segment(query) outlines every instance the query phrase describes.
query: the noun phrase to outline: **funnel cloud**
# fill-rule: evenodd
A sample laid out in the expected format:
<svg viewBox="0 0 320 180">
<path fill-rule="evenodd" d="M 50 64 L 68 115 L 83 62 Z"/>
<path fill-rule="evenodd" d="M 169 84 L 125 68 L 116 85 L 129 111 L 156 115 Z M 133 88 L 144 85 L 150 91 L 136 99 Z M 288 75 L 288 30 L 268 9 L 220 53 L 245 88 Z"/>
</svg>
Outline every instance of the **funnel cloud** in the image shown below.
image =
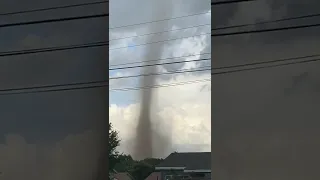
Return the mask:
<svg viewBox="0 0 320 180">
<path fill-rule="evenodd" d="M 153 102 L 152 97 L 153 93 L 153 89 L 146 89 L 141 91 L 141 106 L 140 113 L 136 130 L 136 141 L 134 150 L 136 159 L 142 159 L 147 158 L 154 157 L 155 153 L 155 145 L 157 145 L 157 152 L 161 152 L 162 149 L 158 148 L 165 148 L 169 146 L 169 139 L 162 136 L 158 129 L 153 128 L 152 121 L 155 117 L 151 112 L 151 105 Z M 158 1 L 154 1 L 154 8 L 152 16 L 153 20 L 162 19 L 162 14 L 167 14 L 171 15 L 172 10 L 171 9 L 172 5 L 168 2 L 166 3 Z M 157 50 L 158 51 L 152 51 L 151 48 L 147 47 L 146 55 L 146 59 L 154 59 L 161 58 L 163 48 L 161 44 Z M 151 23 L 149 29 L 150 32 L 157 32 L 161 29 L 168 29 L 167 21 L 161 23 Z M 141 81 L 141 87 L 149 87 L 155 85 L 155 76 L 144 76 Z M 157 66 L 147 66 L 143 69 L 144 73 L 153 72 L 157 71 Z M 146 42 L 152 42 L 156 41 L 155 36 L 150 36 Z M 157 119 L 158 120 L 157 124 L 159 124 L 161 120 Z"/>
</svg>

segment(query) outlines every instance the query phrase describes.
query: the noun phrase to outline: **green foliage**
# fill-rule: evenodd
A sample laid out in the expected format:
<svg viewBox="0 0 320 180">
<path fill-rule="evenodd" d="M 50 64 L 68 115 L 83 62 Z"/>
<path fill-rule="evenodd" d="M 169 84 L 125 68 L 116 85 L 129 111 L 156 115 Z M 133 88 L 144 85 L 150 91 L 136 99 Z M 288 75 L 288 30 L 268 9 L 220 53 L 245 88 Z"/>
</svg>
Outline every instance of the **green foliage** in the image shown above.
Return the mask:
<svg viewBox="0 0 320 180">
<path fill-rule="evenodd" d="M 120 140 L 117 131 L 113 130 L 112 124 L 110 122 L 109 124 L 109 132 L 108 143 L 108 147 L 109 165 L 109 171 L 111 171 L 113 170 L 115 165 L 118 163 L 119 159 L 118 160 L 119 153 L 116 149 L 120 144 Z"/>
<path fill-rule="evenodd" d="M 142 161 L 150 165 L 155 166 L 159 164 L 163 159 L 153 158 L 147 158 L 143 160 Z"/>
<path fill-rule="evenodd" d="M 129 173 L 137 180 L 143 180 L 149 176 L 154 170 L 154 166 L 151 165 L 142 161 L 138 161 L 134 163 L 133 167 L 134 168 L 129 171 Z"/>
<path fill-rule="evenodd" d="M 118 157 L 118 161 L 114 168 L 117 172 L 129 172 L 132 168 L 133 170 L 133 166 L 135 162 L 132 158 L 131 155 L 120 154 Z"/>
<path fill-rule="evenodd" d="M 163 160 L 161 159 L 153 158 L 149 158 L 139 161 L 133 160 L 133 159 L 130 155 L 126 155 L 122 154 L 118 156 L 118 158 L 119 162 L 115 165 L 114 169 L 118 172 L 128 172 L 133 177 L 137 180 L 143 180 L 153 172 L 154 172 L 155 166 L 161 162 Z"/>
<path fill-rule="evenodd" d="M 109 140 L 108 144 L 109 162 L 109 172 L 113 171 L 111 170 L 115 170 L 118 172 L 127 172 L 131 174 L 135 179 L 136 180 L 142 180 L 149 176 L 153 171 L 154 173 L 155 166 L 159 164 L 162 160 L 163 159 L 151 158 L 147 158 L 143 160 L 139 161 L 134 160 L 131 156 L 132 155 L 120 154 L 116 149 L 120 144 L 120 140 L 118 134 L 118 132 L 114 130 L 111 123 L 109 123 Z"/>
</svg>

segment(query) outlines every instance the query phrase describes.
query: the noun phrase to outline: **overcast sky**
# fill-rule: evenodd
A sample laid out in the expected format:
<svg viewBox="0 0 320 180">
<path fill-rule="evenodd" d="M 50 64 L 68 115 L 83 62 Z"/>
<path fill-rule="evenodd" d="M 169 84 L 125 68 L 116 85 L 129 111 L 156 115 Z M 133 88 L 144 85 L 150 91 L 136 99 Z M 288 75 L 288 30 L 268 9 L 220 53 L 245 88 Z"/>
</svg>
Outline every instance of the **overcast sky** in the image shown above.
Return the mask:
<svg viewBox="0 0 320 180">
<path fill-rule="evenodd" d="M 168 0 L 159 1 L 160 4 L 154 7 L 156 0 L 119 0 L 110 3 L 110 28 L 109 35 L 110 39 L 117 39 L 121 37 L 128 37 L 170 30 L 176 31 L 153 35 L 152 42 L 173 39 L 182 38 L 178 40 L 152 44 L 141 46 L 136 45 L 147 43 L 149 36 L 144 36 L 137 38 L 128 38 L 120 40 L 115 40 L 110 42 L 109 60 L 110 65 L 129 63 L 154 59 L 187 56 L 187 57 L 171 59 L 161 62 L 184 61 L 202 59 L 210 57 L 210 27 L 211 22 L 210 5 L 210 0 L 204 0 L 200 1 L 194 0 L 180 0 L 176 1 Z M 155 100 L 152 104 L 153 111 L 151 119 L 154 123 L 155 128 L 169 136 L 171 144 L 162 152 L 156 152 L 155 156 L 160 157 L 165 157 L 174 151 L 210 151 L 211 138 L 210 137 L 210 104 L 211 100 L 210 81 L 200 83 L 154 89 L 154 94 Z M 119 150 L 126 153 L 132 153 L 134 138 L 140 103 L 140 91 L 110 91 L 109 114 L 110 120 L 119 131 L 122 141 Z M 156 84 L 168 84 L 188 81 L 201 80 L 210 78 L 210 71 L 206 71 L 199 73 L 190 73 L 170 75 L 162 75 L 156 77 Z M 205 66 L 210 67 L 210 60 L 203 61 L 158 66 L 158 72 L 162 72 L 203 68 Z M 140 86 L 141 77 L 137 78 L 110 80 L 110 89 L 116 88 L 135 87 Z M 124 76 L 144 73 L 141 68 L 109 71 L 110 76 Z M 167 21 L 167 27 L 163 26 L 164 22 L 158 22 L 120 28 L 112 28 L 133 24 L 177 17 L 188 15 L 194 15 L 187 17 Z M 158 53 L 153 53 L 154 57 L 150 57 L 146 58 L 146 50 L 155 52 L 162 48 L 161 57 L 155 57 Z M 151 14 L 156 11 L 156 7 L 159 12 L 163 11 L 160 16 L 156 18 Z M 134 46 L 129 48 L 114 49 L 127 46 Z M 190 28 L 185 30 L 176 30 L 174 29 Z M 151 26 L 156 26 L 156 28 L 151 31 Z M 168 12 L 171 5 L 172 13 Z M 195 36 L 190 38 L 183 37 Z"/>
</svg>

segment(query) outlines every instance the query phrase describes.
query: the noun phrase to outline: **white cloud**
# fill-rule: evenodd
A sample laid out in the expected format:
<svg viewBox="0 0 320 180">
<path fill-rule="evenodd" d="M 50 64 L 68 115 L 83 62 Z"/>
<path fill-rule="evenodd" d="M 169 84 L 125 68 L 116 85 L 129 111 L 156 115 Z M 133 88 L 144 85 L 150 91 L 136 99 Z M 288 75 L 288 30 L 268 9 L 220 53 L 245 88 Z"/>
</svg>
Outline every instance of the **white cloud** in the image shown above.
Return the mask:
<svg viewBox="0 0 320 180">
<path fill-rule="evenodd" d="M 117 88 L 122 88 L 128 86 L 129 83 L 133 81 L 132 80 L 131 78 L 120 78 L 116 79 L 110 79 L 109 81 L 109 85 L 110 89 Z M 125 72 L 121 71 L 117 71 L 114 73 L 115 74 L 109 77 L 112 78 L 123 77 L 132 75 L 132 72 L 126 71 Z"/>
<path fill-rule="evenodd" d="M 210 151 L 211 137 L 211 91 L 202 91 L 204 85 L 211 86 L 211 81 L 199 83 L 168 87 L 154 89 L 154 101 L 152 106 L 154 117 L 151 119 L 160 131 L 170 135 L 172 146 L 164 155 L 169 153 L 175 150 L 180 151 L 187 151 L 191 149 L 196 149 L 199 151 Z M 140 104 L 133 104 L 121 107 L 114 104 L 109 105 L 109 119 L 114 125 L 115 129 L 119 131 L 122 142 L 121 147 L 118 149 L 127 153 L 131 153 L 132 149 L 132 140 L 135 134 L 135 129 L 137 122 L 139 107 Z M 210 74 L 203 74 L 205 75 L 198 76 L 190 75 L 178 76 L 174 79 L 168 80 L 170 81 L 158 80 L 158 84 L 172 84 L 176 83 L 210 78 Z M 202 149 L 196 148 L 198 147 L 203 147 Z M 162 122 L 156 122 L 160 120 Z"/>
</svg>

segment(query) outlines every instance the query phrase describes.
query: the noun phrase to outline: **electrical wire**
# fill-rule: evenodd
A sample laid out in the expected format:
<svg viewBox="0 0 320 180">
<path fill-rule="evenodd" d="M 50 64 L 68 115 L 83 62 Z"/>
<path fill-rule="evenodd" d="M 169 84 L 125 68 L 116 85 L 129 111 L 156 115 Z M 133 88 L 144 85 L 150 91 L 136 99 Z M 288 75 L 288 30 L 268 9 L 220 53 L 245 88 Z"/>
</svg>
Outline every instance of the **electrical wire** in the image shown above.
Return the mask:
<svg viewBox="0 0 320 180">
<path fill-rule="evenodd" d="M 133 47 L 144 46 L 146 45 L 160 43 L 165 42 L 178 40 L 190 38 L 195 37 L 207 35 L 212 33 L 202 33 L 204 34 L 200 34 L 192 36 L 185 37 L 179 38 L 169 39 L 158 41 L 146 43 L 137 45 L 130 46 L 126 46 L 114 48 L 109 49 L 109 51 L 112 50 L 116 50 L 120 49 Z"/>
<path fill-rule="evenodd" d="M 286 21 L 302 19 L 315 17 L 319 17 L 320 15 L 320 13 L 316 13 L 314 14 L 304 15 L 278 19 L 275 20 L 265 21 L 254 23 L 249 23 L 245 24 L 228 26 L 213 28 L 211 29 L 212 31 L 228 29 L 243 27 L 260 25 Z M 133 36 L 124 37 L 120 38 L 111 39 L 108 41 L 120 40 L 122 39 L 135 38 L 149 35 L 160 34 L 162 33 L 176 31 L 189 29 L 204 26 L 208 26 L 212 24 L 202 24 L 204 25 L 200 25 L 183 28 L 171 30 L 164 31 L 152 33 L 145 34 Z"/>
<path fill-rule="evenodd" d="M 28 94 L 39 93 L 50 92 L 54 92 L 67 91 L 76 90 L 93 89 L 97 88 L 108 87 L 108 81 L 98 81 L 94 82 L 81 83 L 65 84 L 52 85 L 44 86 L 30 87 L 20 88 L 4 89 L 0 90 L 0 96 L 5 95 L 9 95 Z M 78 86 L 74 87 L 67 87 L 69 86 L 73 86 L 76 85 L 83 85 L 79 87 Z M 58 88 L 56 89 L 42 89 L 44 88 Z"/>
<path fill-rule="evenodd" d="M 108 49 L 110 50 L 114 50 L 126 48 L 140 46 L 142 46 L 150 44 L 160 43 L 164 42 L 178 40 L 193 37 L 201 36 L 209 34 L 211 34 L 212 37 L 218 37 L 234 35 L 247 34 L 259 33 L 268 32 L 280 31 L 298 29 L 307 28 L 316 27 L 320 26 L 320 24 L 311 24 L 307 25 L 293 26 L 277 28 L 268 29 L 256 30 L 244 31 L 225 33 L 216 33 L 214 34 L 210 33 L 206 33 L 193 36 L 186 37 L 180 38 L 171 39 L 160 41 L 153 42 L 142 44 L 130 46 L 126 46 L 122 47 Z"/>
<path fill-rule="evenodd" d="M 8 89 L 4 89 L 0 90 L 0 95 L 21 94 L 31 93 L 48 92 L 64 91 L 81 89 L 96 88 L 104 87 L 108 86 L 108 81 L 91 81 L 93 82 L 79 83 L 61 84 L 55 85 L 51 85 L 34 87 L 14 88 Z M 278 67 L 290 65 L 308 63 L 313 62 L 320 61 L 320 58 L 316 59 L 312 59 L 301 61 L 291 62 L 279 64 L 275 64 L 264 66 L 233 70 L 218 72 L 212 72 L 211 75 L 218 75 L 231 73 L 238 72 L 254 70 L 268 68 Z M 109 91 L 119 91 L 138 90 L 156 88 L 173 86 L 189 84 L 202 82 L 211 81 L 211 79 L 201 79 L 199 80 L 191 81 L 175 83 L 171 84 L 160 84 L 152 86 L 138 87 L 134 87 L 114 89 L 109 89 Z M 300 56 L 300 57 L 301 58 L 312 57 L 317 55 L 311 55 L 309 56 Z M 55 89 L 42 89 L 45 88 L 55 88 L 57 87 L 61 87 L 63 88 Z M 80 85 L 83 87 L 66 87 L 69 86 L 74 86 L 76 85 Z M 290 60 L 295 59 L 299 58 L 299 57 L 294 57 L 296 58 L 286 58 L 287 60 L 292 59 Z M 236 66 L 228 66 L 226 67 L 222 67 L 225 68 L 232 68 Z M 268 62 L 275 62 L 275 60 L 271 61 Z M 30 91 L 24 91 L 26 90 L 32 90 Z M 13 92 L 15 91 L 21 91 L 19 92 Z M 257 64 L 259 63 L 254 63 Z"/>
<path fill-rule="evenodd" d="M 320 25 L 320 23 L 316 24 L 302 25 L 296 26 L 292 26 L 277 28 L 268 29 L 256 30 L 242 31 L 226 33 L 221 33 L 211 34 L 212 37 L 219 37 L 235 35 L 250 34 L 259 33 L 268 32 L 283 31 L 287 30 L 302 29 L 306 28 L 319 27 Z"/>
<path fill-rule="evenodd" d="M 312 25 L 307 25 L 295 26 L 278 28 L 270 29 L 259 30 L 245 31 L 236 32 L 226 33 L 211 34 L 212 37 L 218 37 L 232 35 L 246 34 L 255 33 L 267 32 L 276 31 L 281 31 L 295 29 L 308 28 L 312 27 L 316 27 L 320 26 L 320 24 L 310 24 Z M 194 37 L 206 35 L 211 33 L 203 33 L 205 34 L 201 34 L 193 36 L 185 37 L 181 38 L 169 39 L 166 40 L 153 42 L 142 44 L 131 46 L 122 47 L 110 49 L 108 50 L 112 50 L 126 48 L 140 46 L 151 44 L 159 43 L 164 42 L 177 40 Z M 37 49 L 37 51 L 55 51 L 53 50 L 49 50 L 41 49 L 43 50 Z M 0 56 L 7 56 L 7 53 L 3 52 L 2 53 L 0 52 L 1 55 Z M 98 43 L 103 43 L 103 45 L 108 45 L 108 43 L 106 42 L 100 42 Z M 26 54 L 27 52 L 17 52 L 19 54 Z M 8 56 L 10 53 L 9 51 Z M 32 52 L 33 54 L 34 53 L 36 52 Z M 27 53 L 31 53 L 31 52 L 29 52 Z M 5 55 L 2 54 L 5 53 Z M 64 49 L 63 47 L 62 49 Z M 11 53 L 13 53 L 12 51 Z"/>
<path fill-rule="evenodd" d="M 121 40 L 123 39 L 134 38 L 146 36 L 151 35 L 160 34 L 168 32 L 172 32 L 177 31 L 190 29 L 200 27 L 206 26 L 210 26 L 212 24 L 204 24 L 200 25 L 194 26 L 189 27 L 176 29 L 163 31 L 151 33 L 139 35 L 133 36 L 124 37 L 120 38 L 110 39 L 109 41 Z"/>
<path fill-rule="evenodd" d="M 257 65 L 274 63 L 285 62 L 290 61 L 303 59 L 310 58 L 319 57 L 320 55 L 320 54 L 316 54 L 312 55 L 300 56 L 295 57 L 287 58 L 272 60 L 267 61 L 250 63 L 240 64 L 236 65 L 219 67 L 215 68 L 211 68 L 211 66 L 204 66 L 199 68 L 204 68 L 206 69 L 192 68 L 194 69 L 181 70 L 168 72 L 158 73 L 142 74 L 127 76 L 112 77 L 108 79 L 112 80 L 115 79 L 131 78 L 143 76 L 153 76 L 164 75 L 182 73 L 195 72 L 213 70 L 219 70 L 236 68 L 250 66 Z M 305 61 L 308 62 L 311 60 L 309 60 Z M 292 62 L 289 63 L 290 65 Z M 216 73 L 219 74 L 220 72 Z M 304 61 L 300 61 L 303 62 L 305 62 Z M 295 62 L 293 62 L 293 63 L 297 63 Z"/>
<path fill-rule="evenodd" d="M 191 81 L 175 83 L 171 84 L 162 84 L 151 86 L 138 87 L 126 88 L 111 89 L 108 91 L 124 91 L 137 90 L 141 90 L 157 88 L 164 87 L 174 86 L 190 84 L 204 82 L 211 81 L 211 79 L 201 79 L 199 80 Z M 234 70 L 219 72 L 211 73 L 211 77 L 213 75 L 218 75 L 232 73 L 237 72 L 248 71 L 266 68 L 270 68 L 283 66 L 297 64 L 313 62 L 320 61 L 320 59 L 311 59 L 313 60 L 308 60 L 302 61 L 285 63 L 281 64 L 264 66 L 260 67 L 256 67 L 243 69 Z"/>
<path fill-rule="evenodd" d="M 172 71 L 160 73 L 141 74 L 136 75 L 126 76 L 113 77 L 109 78 L 110 80 L 119 79 L 132 78 L 144 76 L 154 76 L 165 75 L 181 73 L 196 72 L 212 70 L 219 70 L 235 68 L 250 66 L 257 65 L 274 63 L 291 61 L 296 60 L 308 58 L 320 57 L 320 54 L 315 54 L 313 55 L 302 56 L 287 58 L 279 59 L 266 61 L 260 62 L 248 63 L 236 65 L 228 66 L 213 68 L 210 66 L 204 66 L 199 68 L 204 68 L 206 69 L 192 68 L 194 69 L 184 70 Z M 309 62 L 308 60 L 305 62 Z"/>
<path fill-rule="evenodd" d="M 90 43 L 80 44 L 65 46 L 61 46 L 44 48 L 30 49 L 24 50 L 8 51 L 4 52 L 0 52 L 0 57 L 4 57 L 22 55 L 33 54 L 37 53 L 52 52 L 61 51 L 79 49 L 86 48 L 99 47 L 106 46 L 109 44 L 105 41 L 101 41 L 103 42 L 98 42 Z"/>
<path fill-rule="evenodd" d="M 109 71 L 116 70 L 128 69 L 137 68 L 152 66 L 166 65 L 173 64 L 183 63 L 190 62 L 195 62 L 204 61 L 211 60 L 211 58 L 204 58 L 202 59 L 189 60 L 183 61 L 177 61 L 173 62 L 161 63 L 149 64 L 145 65 L 129 66 L 123 67 L 113 68 L 109 68 Z"/>
<path fill-rule="evenodd" d="M 300 56 L 287 58 L 272 60 L 260 62 L 248 63 L 236 65 L 222 67 L 212 68 L 212 70 L 219 70 L 233 68 L 237 68 L 241 67 L 257 65 L 273 63 L 283 62 L 297 60 L 301 59 L 310 58 L 319 57 L 320 55 L 320 54 L 316 54 L 312 55 Z"/>
<path fill-rule="evenodd" d="M 212 69 L 211 66 L 204 66 L 199 68 L 206 68 L 204 69 L 194 68 L 186 70 L 185 68 L 185 70 L 171 71 L 159 73 L 140 74 L 136 75 L 125 76 L 113 77 L 109 78 L 109 80 L 123 79 L 130 78 L 134 78 L 144 76 L 151 76 L 168 75 L 182 73 L 196 72 L 207 71 Z"/>
<path fill-rule="evenodd" d="M 101 41 L 103 42 L 91 43 L 84 44 L 78 45 L 72 45 L 73 47 L 69 46 L 69 47 L 64 46 L 64 47 L 45 48 L 33 49 L 16 51 L 0 52 L 0 56 L 8 56 L 26 54 L 36 53 L 54 51 L 64 50 L 82 48 L 110 45 L 107 41 Z M 218 37 L 232 35 L 233 35 L 256 33 L 264 32 L 279 31 L 305 28 L 316 27 L 320 26 L 320 24 L 312 24 L 310 25 L 295 26 L 287 27 L 270 29 L 258 30 L 248 31 L 244 31 L 228 33 L 211 34 L 212 37 Z M 211 33 L 207 33 L 203 34 L 180 38 L 171 39 L 142 44 L 133 46 L 129 46 L 117 48 L 113 48 L 116 49 L 128 48 L 130 47 L 141 46 L 149 44 L 159 43 L 164 42 L 177 40 L 182 39 L 210 34 Z"/>
<path fill-rule="evenodd" d="M 227 71 L 217 72 L 211 73 L 211 75 L 218 75 L 231 73 L 247 71 L 257 70 L 262 69 L 278 67 L 286 66 L 291 65 L 307 63 L 315 62 L 320 61 L 320 57 L 319 59 L 314 59 L 301 61 L 291 62 L 279 64 L 271 65 L 256 67 L 241 69 Z"/>
<path fill-rule="evenodd" d="M 18 26 L 22 26 L 38 24 L 44 24 L 58 22 L 62 22 L 78 20 L 89 19 L 93 19 L 97 18 L 108 17 L 109 15 L 108 13 L 104 13 L 102 14 L 90 15 L 82 16 L 78 16 L 62 18 L 58 18 L 42 20 L 30 21 L 20 22 L 16 23 L 0 24 L 0 28 L 13 27 Z"/>
<path fill-rule="evenodd" d="M 238 25 L 227 26 L 214 28 L 210 29 L 213 31 L 217 30 L 221 30 L 235 28 L 251 26 L 253 26 L 267 24 L 279 22 L 283 22 L 286 21 L 302 19 L 314 17 L 319 17 L 320 15 L 320 13 L 315 13 L 317 14 L 312 14 L 300 16 L 291 17 L 278 19 L 267 21 L 263 21 L 254 23 L 250 23 Z"/>
<path fill-rule="evenodd" d="M 75 83 L 59 84 L 46 85 L 31 87 L 14 88 L 0 89 L 0 93 L 10 91 L 21 91 L 30 90 L 39 89 L 52 88 L 56 88 L 68 86 L 79 86 L 91 84 L 104 83 L 108 82 L 109 81 L 101 80 L 103 81 L 98 81 L 82 82 Z"/>
<path fill-rule="evenodd" d="M 255 0 L 229 0 L 227 1 L 211 1 L 211 6 L 217 5 L 232 4 L 237 3 L 248 2 L 257 1 Z"/>
<path fill-rule="evenodd" d="M 81 44 L 77 44 L 64 46 L 60 46 L 43 48 L 38 48 L 21 50 L 7 51 L 0 52 L 0 57 L 16 56 L 20 55 L 35 54 L 39 53 L 52 52 L 70 50 L 79 49 L 97 47 L 107 46 L 110 44 L 106 41 L 102 41 L 100 42 L 87 43 Z M 212 54 L 210 53 L 198 53 L 200 54 L 186 55 L 188 56 L 171 57 L 167 58 L 150 60 L 133 62 L 120 64 L 110 65 L 110 67 L 124 65 L 141 63 L 165 60 L 181 58 L 195 56 L 199 55 Z"/>
<path fill-rule="evenodd" d="M 195 54 L 183 56 L 170 57 L 166 58 L 156 59 L 151 60 L 139 61 L 125 63 L 117 64 L 109 65 L 109 67 L 118 66 L 125 65 L 134 64 L 138 64 L 150 62 L 156 62 L 166 60 L 173 59 L 184 58 L 189 57 L 203 55 L 210 54 L 212 53 L 197 53 L 199 54 Z"/>
<path fill-rule="evenodd" d="M 37 12 L 47 11 L 51 10 L 64 9 L 68 8 L 77 7 L 87 6 L 99 4 L 107 3 L 110 1 L 106 0 L 108 1 L 101 1 L 85 3 L 74 4 L 62 6 L 49 7 L 45 8 L 34 9 L 30 10 L 26 10 L 11 12 L 4 13 L 0 13 L 0 16 L 14 15 L 19 14 L 23 14 Z"/>
<path fill-rule="evenodd" d="M 68 91 L 75 90 L 95 89 L 96 88 L 108 87 L 109 86 L 106 81 L 105 81 L 101 83 L 93 82 L 95 83 L 90 82 L 86 83 L 81 83 L 81 84 L 86 86 L 76 87 L 66 87 L 70 85 L 63 85 L 61 84 L 56 86 L 50 85 L 51 88 L 55 87 L 59 87 L 61 88 L 53 89 L 44 89 L 43 90 L 44 86 L 38 87 L 28 87 L 27 90 L 30 90 L 28 91 L 22 91 L 20 90 L 25 90 L 27 89 L 25 88 L 17 88 L 13 90 L 12 89 L 2 90 L 1 89 L 0 96 L 7 95 L 31 94 L 37 93 L 54 92 Z M 123 91 L 134 90 L 147 89 L 165 87 L 176 86 L 189 84 L 205 82 L 210 81 L 210 79 L 199 79 L 201 80 L 188 81 L 176 83 L 166 84 L 159 84 L 151 86 L 139 87 L 124 88 L 114 89 L 109 89 L 109 91 Z M 20 91 L 21 92 L 14 92 L 16 91 Z"/>
<path fill-rule="evenodd" d="M 191 84 L 205 82 L 211 81 L 211 77 L 210 79 L 201 79 L 192 81 L 188 81 L 176 83 L 164 84 L 159 84 L 152 86 L 137 87 L 121 88 L 110 89 L 109 91 L 124 91 L 137 90 L 141 90 L 150 89 L 166 87 L 177 86 L 189 84 Z"/>
<path fill-rule="evenodd" d="M 109 29 L 109 30 L 121 28 L 135 26 L 141 25 L 148 24 L 152 23 L 165 21 L 178 19 L 188 17 L 202 15 L 210 13 L 208 12 L 204 13 L 199 13 L 187 15 L 181 16 L 170 18 L 163 19 L 159 20 L 149 21 L 150 22 L 145 22 L 134 24 L 119 26 L 114 27 L 110 28 Z"/>
</svg>

